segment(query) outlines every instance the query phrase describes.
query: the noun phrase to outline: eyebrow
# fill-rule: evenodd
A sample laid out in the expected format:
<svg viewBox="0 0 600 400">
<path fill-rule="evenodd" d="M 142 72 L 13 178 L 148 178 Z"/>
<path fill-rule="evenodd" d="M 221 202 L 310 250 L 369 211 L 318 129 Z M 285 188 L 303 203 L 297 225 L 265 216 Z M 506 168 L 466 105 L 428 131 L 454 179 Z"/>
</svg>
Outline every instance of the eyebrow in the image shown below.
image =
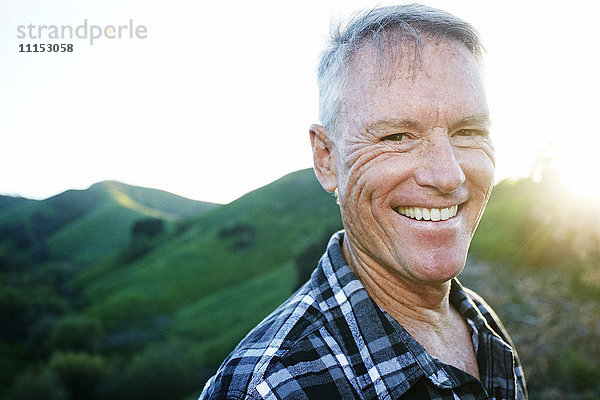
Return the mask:
<svg viewBox="0 0 600 400">
<path fill-rule="evenodd" d="M 471 125 L 483 126 L 484 128 L 489 129 L 491 124 L 490 119 L 488 115 L 479 115 L 477 116 L 472 116 L 466 117 L 458 121 L 450 126 L 451 130 L 454 130 L 460 127 Z"/>
<path fill-rule="evenodd" d="M 402 118 L 392 118 L 390 119 L 380 120 L 366 125 L 365 130 L 368 131 L 394 130 L 409 129 L 422 129 L 422 124 L 417 121 L 412 119 Z"/>
<path fill-rule="evenodd" d="M 416 130 L 420 130 L 424 129 L 423 125 L 418 121 L 407 118 L 392 118 L 388 119 L 376 121 L 365 126 L 365 131 L 400 130 L 405 129 Z M 450 130 L 454 130 L 460 127 L 471 125 L 475 125 L 482 126 L 489 130 L 491 123 L 489 116 L 484 114 L 485 115 L 468 116 L 454 123 L 449 126 Z"/>
</svg>

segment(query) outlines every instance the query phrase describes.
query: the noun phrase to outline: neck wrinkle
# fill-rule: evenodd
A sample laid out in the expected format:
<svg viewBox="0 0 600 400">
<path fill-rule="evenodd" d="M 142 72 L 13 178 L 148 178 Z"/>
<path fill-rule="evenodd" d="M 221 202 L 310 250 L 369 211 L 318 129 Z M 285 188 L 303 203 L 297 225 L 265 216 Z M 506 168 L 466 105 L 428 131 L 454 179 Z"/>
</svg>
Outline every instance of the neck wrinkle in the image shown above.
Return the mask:
<svg viewBox="0 0 600 400">
<path fill-rule="evenodd" d="M 385 267 L 380 265 L 367 255 L 354 249 L 345 234 L 342 247 L 343 253 L 350 267 L 364 286 L 367 292 L 377 305 L 389 314 L 411 334 L 415 331 L 423 329 L 437 331 L 448 322 L 450 315 L 449 293 L 451 285 L 450 281 L 439 284 L 422 284 L 415 282 L 409 282 L 402 279 Z"/>
</svg>

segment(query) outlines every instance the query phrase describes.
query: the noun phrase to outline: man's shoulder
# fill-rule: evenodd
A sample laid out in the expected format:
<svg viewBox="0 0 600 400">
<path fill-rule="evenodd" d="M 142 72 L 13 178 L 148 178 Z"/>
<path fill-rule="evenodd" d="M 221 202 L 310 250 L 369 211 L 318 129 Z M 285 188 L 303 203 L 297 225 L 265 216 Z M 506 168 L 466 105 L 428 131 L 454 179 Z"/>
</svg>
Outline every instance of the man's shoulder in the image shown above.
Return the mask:
<svg viewBox="0 0 600 400">
<path fill-rule="evenodd" d="M 260 395 L 260 385 L 267 375 L 272 375 L 292 364 L 295 359 L 307 359 L 308 353 L 317 351 L 315 347 L 315 333 L 323 329 L 326 319 L 316 300 L 309 281 L 306 285 L 268 316 L 243 339 L 227 358 L 207 385 L 200 399 L 225 398 L 240 399 L 253 398 Z"/>
<path fill-rule="evenodd" d="M 514 357 L 514 362 L 513 366 L 516 377 L 518 388 L 518 398 L 527 398 L 527 390 L 522 366 L 517 352 L 509 334 L 498 316 L 482 297 L 472 290 L 460 286 L 465 295 L 475 306 L 480 315 L 482 316 L 485 321 L 487 327 L 503 340 L 503 342 L 509 346 Z"/>
<path fill-rule="evenodd" d="M 461 287 L 464 292 L 475 305 L 480 314 L 482 315 L 490 328 L 506 342 L 513 346 L 512 341 L 507 331 L 499 317 L 489 304 L 484 299 L 484 298 L 471 289 L 465 287 Z"/>
</svg>

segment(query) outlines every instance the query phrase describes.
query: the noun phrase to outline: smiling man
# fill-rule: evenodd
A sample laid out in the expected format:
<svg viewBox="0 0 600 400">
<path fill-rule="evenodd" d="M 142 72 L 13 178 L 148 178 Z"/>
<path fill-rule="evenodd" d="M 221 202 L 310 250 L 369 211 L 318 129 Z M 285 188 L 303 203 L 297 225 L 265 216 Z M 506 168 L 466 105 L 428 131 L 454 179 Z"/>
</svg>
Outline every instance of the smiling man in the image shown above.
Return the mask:
<svg viewBox="0 0 600 400">
<path fill-rule="evenodd" d="M 311 125 L 310 134 L 316 175 L 324 189 L 337 194 L 345 230 L 334 235 L 309 282 L 251 332 L 232 353 L 206 387 L 201 398 L 222 399 L 521 399 L 527 397 L 523 373 L 514 346 L 494 313 L 480 297 L 461 286 L 456 277 L 465 265 L 469 244 L 491 192 L 494 169 L 494 153 L 489 134 L 489 114 L 478 61 L 482 49 L 472 26 L 445 12 L 418 5 L 383 7 L 358 16 L 344 29 L 333 34 L 330 46 L 323 54 L 319 69 L 320 113 L 321 125 Z"/>
</svg>

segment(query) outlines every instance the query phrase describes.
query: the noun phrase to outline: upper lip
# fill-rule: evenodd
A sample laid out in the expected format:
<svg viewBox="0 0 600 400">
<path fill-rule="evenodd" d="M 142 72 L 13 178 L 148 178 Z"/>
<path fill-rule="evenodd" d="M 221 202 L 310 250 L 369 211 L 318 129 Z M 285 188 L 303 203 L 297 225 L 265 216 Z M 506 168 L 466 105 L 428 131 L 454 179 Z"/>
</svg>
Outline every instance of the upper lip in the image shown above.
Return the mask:
<svg viewBox="0 0 600 400">
<path fill-rule="evenodd" d="M 392 208 L 396 209 L 404 207 L 413 207 L 431 209 L 442 209 L 451 207 L 455 206 L 459 206 L 463 203 L 459 202 L 454 202 L 456 203 L 450 203 L 442 205 L 425 205 L 409 204 L 405 204 L 398 206 Z"/>
</svg>

